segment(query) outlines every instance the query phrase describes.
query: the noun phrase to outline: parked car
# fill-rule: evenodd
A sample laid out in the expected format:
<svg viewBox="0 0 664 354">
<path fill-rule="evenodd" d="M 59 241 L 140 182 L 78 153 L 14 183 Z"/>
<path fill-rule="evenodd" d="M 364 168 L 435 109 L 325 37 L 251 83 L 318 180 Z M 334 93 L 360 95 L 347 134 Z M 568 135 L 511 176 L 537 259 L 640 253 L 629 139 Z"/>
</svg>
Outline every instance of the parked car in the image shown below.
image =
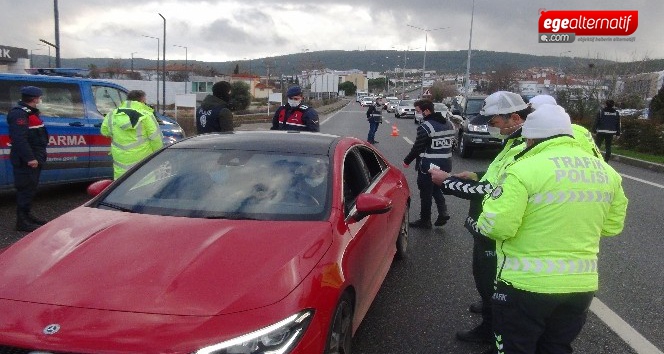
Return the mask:
<svg viewBox="0 0 664 354">
<path fill-rule="evenodd" d="M 375 103 L 375 99 L 377 98 L 368 96 L 367 97 L 363 97 L 360 101 L 360 103 L 362 107 L 366 107 Z"/>
<path fill-rule="evenodd" d="M 408 116 L 413 116 L 414 118 L 415 113 L 415 109 L 414 104 L 415 100 L 401 100 L 398 105 L 395 112 L 395 116 L 396 118 L 400 118 Z"/>
<path fill-rule="evenodd" d="M 179 141 L 150 156 L 114 182 L 105 180 L 93 183 L 88 190 L 95 198 L 36 230 L 0 253 L 0 347 L 9 352 L 72 353 L 351 353 L 351 339 L 380 288 L 394 258 L 406 257 L 409 238 L 409 186 L 403 173 L 372 146 L 356 138 L 344 138 L 326 134 L 256 131 L 200 135 Z"/>
<path fill-rule="evenodd" d="M 469 158 L 476 149 L 495 149 L 501 146 L 502 140 L 490 136 L 488 132 L 488 127 L 486 123 L 477 124 L 476 119 L 479 115 L 479 113 L 484 104 L 484 99 L 488 96 L 468 96 L 462 107 L 457 106 L 455 110 L 457 117 L 456 119 L 461 121 L 461 125 L 458 132 L 458 147 L 456 150 L 462 158 Z"/>
<path fill-rule="evenodd" d="M 45 92 L 40 107 L 41 117 L 49 133 L 49 138 L 47 166 L 41 173 L 40 184 L 58 184 L 94 180 L 113 176 L 112 159 L 109 154 L 111 142 L 109 138 L 101 135 L 100 129 L 104 116 L 126 100 L 127 91 L 124 87 L 105 81 L 73 77 L 41 75 L 0 74 L 0 190 L 13 188 L 13 172 L 9 157 L 10 145 L 6 116 L 9 111 L 20 99 L 20 89 L 24 86 L 38 86 Z M 185 137 L 183 129 L 171 118 L 156 114 L 166 145 Z"/>
</svg>

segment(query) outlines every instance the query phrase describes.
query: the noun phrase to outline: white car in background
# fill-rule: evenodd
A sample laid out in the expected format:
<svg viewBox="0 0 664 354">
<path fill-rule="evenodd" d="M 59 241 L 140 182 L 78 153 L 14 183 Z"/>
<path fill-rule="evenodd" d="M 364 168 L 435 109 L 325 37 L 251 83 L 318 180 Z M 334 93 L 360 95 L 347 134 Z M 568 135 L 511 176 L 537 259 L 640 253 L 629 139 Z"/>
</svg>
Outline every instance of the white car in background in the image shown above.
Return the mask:
<svg viewBox="0 0 664 354">
<path fill-rule="evenodd" d="M 391 96 L 385 98 L 385 108 L 389 114 L 395 112 L 397 106 L 400 100 L 396 97 Z"/>
<path fill-rule="evenodd" d="M 376 97 L 372 97 L 368 96 L 367 97 L 363 97 L 360 101 L 361 106 L 364 107 L 374 104 Z"/>
<path fill-rule="evenodd" d="M 415 114 L 415 109 L 414 104 L 415 100 L 401 100 L 398 105 L 395 112 L 395 116 L 396 118 L 400 118 L 406 116 L 414 116 Z"/>
</svg>

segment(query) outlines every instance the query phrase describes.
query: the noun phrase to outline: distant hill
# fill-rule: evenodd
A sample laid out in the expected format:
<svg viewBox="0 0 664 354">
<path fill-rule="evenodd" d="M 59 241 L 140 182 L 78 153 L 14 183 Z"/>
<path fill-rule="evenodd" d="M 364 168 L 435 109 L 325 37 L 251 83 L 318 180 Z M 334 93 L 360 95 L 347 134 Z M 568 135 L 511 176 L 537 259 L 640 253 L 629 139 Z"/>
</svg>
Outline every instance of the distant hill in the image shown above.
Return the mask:
<svg viewBox="0 0 664 354">
<path fill-rule="evenodd" d="M 190 65 L 214 68 L 221 73 L 230 74 L 238 65 L 241 72 L 251 72 L 258 75 L 267 75 L 267 65 L 270 65 L 270 75 L 293 74 L 306 70 L 327 68 L 337 70 L 346 70 L 357 69 L 364 72 L 369 71 L 385 72 L 404 65 L 404 51 L 384 50 L 345 51 L 337 50 L 300 53 L 257 59 L 223 62 L 209 62 L 189 61 Z M 607 60 L 580 58 L 561 56 L 540 56 L 525 54 L 476 50 L 471 53 L 471 73 L 489 72 L 504 66 L 510 66 L 518 70 L 536 67 L 560 67 L 567 72 L 582 71 L 591 67 L 608 66 L 620 73 L 632 73 L 636 64 L 640 68 L 638 72 L 644 72 L 664 70 L 664 59 L 647 60 L 630 63 L 619 63 Z M 439 73 L 466 73 L 467 50 L 458 51 L 426 51 L 426 70 L 435 70 Z M 119 60 L 114 58 L 77 58 L 71 59 L 61 58 L 62 66 L 86 68 L 91 64 L 101 68 L 108 66 L 110 62 Z M 424 51 L 411 51 L 407 53 L 406 67 L 410 69 L 422 68 Z M 134 58 L 134 69 L 156 67 L 156 60 Z M 48 67 L 48 55 L 33 55 L 34 67 Z M 119 59 L 128 70 L 131 65 L 131 59 Z M 184 60 L 168 60 L 168 62 L 184 64 Z M 55 60 L 52 56 L 50 62 L 54 65 Z"/>
</svg>

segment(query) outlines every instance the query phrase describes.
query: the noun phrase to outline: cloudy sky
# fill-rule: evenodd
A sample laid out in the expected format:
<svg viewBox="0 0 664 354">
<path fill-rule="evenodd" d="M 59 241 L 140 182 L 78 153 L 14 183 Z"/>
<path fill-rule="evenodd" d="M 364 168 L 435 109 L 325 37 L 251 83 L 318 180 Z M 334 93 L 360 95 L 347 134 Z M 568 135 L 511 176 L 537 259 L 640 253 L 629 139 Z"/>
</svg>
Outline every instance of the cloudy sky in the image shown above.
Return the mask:
<svg viewBox="0 0 664 354">
<path fill-rule="evenodd" d="M 428 29 L 427 50 L 468 50 L 472 0 L 302 0 L 298 2 L 287 0 L 204 1 L 194 0 L 137 1 L 121 0 L 59 0 L 61 58 L 91 57 L 130 58 L 133 51 L 135 58 L 156 59 L 157 40 L 143 36 L 163 37 L 163 21 L 158 12 L 167 19 L 167 59 L 185 59 L 185 49 L 173 45 L 186 46 L 189 60 L 208 61 L 225 61 L 261 58 L 307 51 L 336 50 L 384 50 L 413 48 L 424 51 L 425 32 L 406 25 Z M 664 42 L 661 38 L 664 27 L 664 0 L 536 0 L 532 1 L 500 0 L 475 0 L 472 49 L 544 55 L 587 57 L 623 61 L 642 60 L 646 58 L 664 58 Z M 537 24 L 540 9 L 557 10 L 638 10 L 638 25 L 633 42 L 579 42 L 564 44 L 539 44 Z M 39 38 L 54 43 L 54 1 L 42 0 L 23 1 L 15 0 L 0 0 L 0 44 L 28 49 L 40 54 L 46 54 L 48 49 L 40 46 Z"/>
</svg>

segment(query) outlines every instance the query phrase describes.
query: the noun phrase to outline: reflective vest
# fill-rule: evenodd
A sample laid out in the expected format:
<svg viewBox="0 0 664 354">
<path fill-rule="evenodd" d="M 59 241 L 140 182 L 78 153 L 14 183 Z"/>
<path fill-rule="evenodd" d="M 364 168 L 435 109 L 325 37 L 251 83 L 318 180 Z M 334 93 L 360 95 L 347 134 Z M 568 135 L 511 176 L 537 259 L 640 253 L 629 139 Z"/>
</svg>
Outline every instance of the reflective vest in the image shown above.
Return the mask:
<svg viewBox="0 0 664 354">
<path fill-rule="evenodd" d="M 602 155 L 593 138 L 589 130 L 582 126 L 576 124 L 572 124 L 573 135 L 575 140 L 581 145 L 584 150 L 590 153 L 596 157 L 602 158 Z"/>
<path fill-rule="evenodd" d="M 101 127 L 101 134 L 111 138 L 111 154 L 113 158 L 114 174 L 114 179 L 118 178 L 131 167 L 155 151 L 159 150 L 163 145 L 162 138 L 162 134 L 155 117 L 152 109 L 143 103 L 136 101 L 126 101 L 118 108 L 106 115 Z"/>
<path fill-rule="evenodd" d="M 564 135 L 551 138 L 526 149 L 515 157 L 515 162 L 508 166 L 500 176 L 490 196 L 486 198 L 477 225 L 482 234 L 497 241 L 497 278 L 510 284 L 516 288 L 537 293 L 566 293 L 595 291 L 598 287 L 597 258 L 600 236 L 613 236 L 622 232 L 628 202 L 621 185 L 621 176 L 601 159 L 588 155 L 572 137 Z"/>
<path fill-rule="evenodd" d="M 426 148 L 424 152 L 419 155 L 421 159 L 419 167 L 420 173 L 428 173 L 432 163 L 445 171 L 451 171 L 451 165 L 452 149 L 456 135 L 453 125 L 447 120 L 440 119 L 426 119 L 420 126 L 426 133 L 430 139 L 430 143 Z M 440 112 L 433 113 L 440 117 Z"/>
</svg>

